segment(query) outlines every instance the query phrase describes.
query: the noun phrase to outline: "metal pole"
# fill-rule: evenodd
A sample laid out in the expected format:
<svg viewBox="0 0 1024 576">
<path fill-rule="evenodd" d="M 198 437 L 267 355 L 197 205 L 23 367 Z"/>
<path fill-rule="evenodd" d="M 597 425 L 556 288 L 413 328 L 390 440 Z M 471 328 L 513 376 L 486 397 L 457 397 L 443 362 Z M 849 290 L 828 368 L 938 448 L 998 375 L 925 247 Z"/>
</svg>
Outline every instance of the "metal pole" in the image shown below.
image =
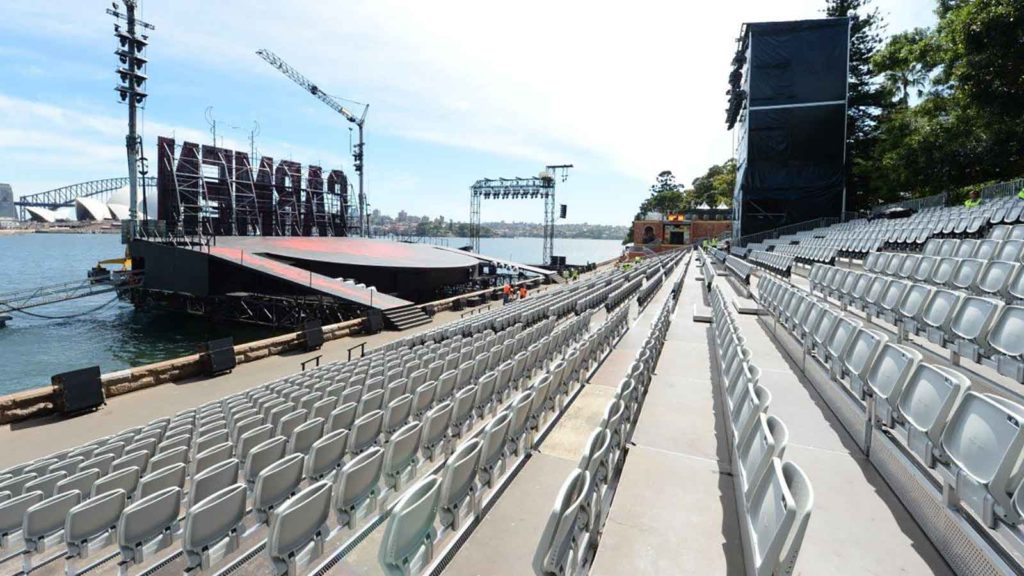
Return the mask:
<svg viewBox="0 0 1024 576">
<path fill-rule="evenodd" d="M 137 115 L 137 103 L 135 95 L 134 75 L 137 71 L 137 60 L 133 57 L 128 59 L 127 64 L 129 71 L 133 74 L 129 78 L 132 90 L 128 97 L 129 117 L 128 135 L 126 137 L 126 144 L 128 160 L 130 196 L 129 201 L 129 238 L 135 239 L 135 224 L 137 220 L 138 186 L 137 176 L 138 170 L 137 160 L 138 154 Z M 134 38 L 136 31 L 136 20 L 135 16 L 136 4 L 135 0 L 124 0 L 127 14 L 127 32 L 130 37 Z M 129 49 L 134 57 L 135 46 L 129 45 Z"/>
<path fill-rule="evenodd" d="M 359 198 L 360 222 L 363 237 L 370 237 L 369 220 L 366 208 L 366 197 L 364 187 L 364 134 L 363 123 L 358 123 L 358 130 L 357 161 L 357 166 L 359 189 L 358 200 Z"/>
</svg>

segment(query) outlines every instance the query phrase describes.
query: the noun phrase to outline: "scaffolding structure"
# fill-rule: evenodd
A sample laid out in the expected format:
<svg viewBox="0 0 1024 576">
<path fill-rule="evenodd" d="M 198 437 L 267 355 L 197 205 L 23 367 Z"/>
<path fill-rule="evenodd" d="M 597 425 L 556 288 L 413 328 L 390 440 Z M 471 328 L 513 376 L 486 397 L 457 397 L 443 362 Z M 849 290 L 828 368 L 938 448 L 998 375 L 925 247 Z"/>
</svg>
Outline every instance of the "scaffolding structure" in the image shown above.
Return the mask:
<svg viewBox="0 0 1024 576">
<path fill-rule="evenodd" d="M 562 182 L 566 181 L 571 164 L 547 165 L 538 177 L 518 178 L 480 179 L 471 186 L 470 227 L 470 238 L 473 252 L 480 253 L 481 213 L 481 204 L 483 199 L 533 199 L 542 198 L 544 202 L 543 244 L 542 265 L 548 266 L 552 265 L 553 255 L 555 215 L 555 192 L 556 176 L 560 176 Z"/>
<path fill-rule="evenodd" d="M 330 170 L 325 177 L 322 167 L 309 165 L 304 172 L 301 164 L 288 160 L 276 162 L 267 156 L 259 158 L 254 165 L 248 153 L 188 142 L 177 145 L 173 139 L 161 137 L 158 141 L 158 219 L 165 223 L 167 235 L 193 237 L 240 236 L 348 236 L 359 231 L 358 207 L 350 201 L 351 187 L 343 170 Z"/>
</svg>

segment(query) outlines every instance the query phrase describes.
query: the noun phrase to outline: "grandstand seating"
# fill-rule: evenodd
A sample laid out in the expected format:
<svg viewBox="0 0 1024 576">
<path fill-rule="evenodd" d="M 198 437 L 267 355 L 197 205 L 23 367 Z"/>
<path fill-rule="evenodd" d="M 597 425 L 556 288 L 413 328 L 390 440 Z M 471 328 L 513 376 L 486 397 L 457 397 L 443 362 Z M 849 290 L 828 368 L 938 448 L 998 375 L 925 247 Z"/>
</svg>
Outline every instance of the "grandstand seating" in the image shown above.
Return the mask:
<svg viewBox="0 0 1024 576">
<path fill-rule="evenodd" d="M 350 362 L 328 364 L 7 469 L 0 472 L 0 553 L 16 552 L 0 564 L 20 558 L 24 571 L 44 563 L 73 573 L 112 569 L 135 573 L 171 566 L 187 573 L 253 564 L 276 574 L 298 574 L 347 552 L 346 543 L 358 538 L 360 528 L 386 520 L 379 561 L 387 573 L 404 573 L 429 540 L 457 530 L 480 511 L 469 502 L 497 489 L 496 478 L 504 474 L 509 459 L 526 457 L 528 446 L 627 327 L 630 295 L 649 299 L 680 260 L 679 252 L 646 260 L 629 272 L 613 271 L 395 341 Z M 606 318 L 595 327 L 591 325 L 598 307 L 607 307 Z"/>
</svg>

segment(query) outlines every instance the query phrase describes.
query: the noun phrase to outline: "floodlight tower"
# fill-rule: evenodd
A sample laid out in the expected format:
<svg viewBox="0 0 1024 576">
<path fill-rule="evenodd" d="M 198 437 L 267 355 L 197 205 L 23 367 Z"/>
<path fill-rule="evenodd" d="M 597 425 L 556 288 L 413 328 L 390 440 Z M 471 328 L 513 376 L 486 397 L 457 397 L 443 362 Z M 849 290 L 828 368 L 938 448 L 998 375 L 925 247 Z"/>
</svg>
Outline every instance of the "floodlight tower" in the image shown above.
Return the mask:
<svg viewBox="0 0 1024 576">
<path fill-rule="evenodd" d="M 140 162 L 144 164 L 145 160 L 142 156 L 142 143 L 137 130 L 137 114 L 148 95 L 144 90 L 144 85 L 147 79 L 144 70 L 148 61 L 143 54 L 148 43 L 148 35 L 138 33 L 139 28 L 153 30 L 153 26 L 137 18 L 136 13 L 140 0 L 121 0 L 124 6 L 125 13 L 120 13 L 118 1 L 113 1 L 112 8 L 105 11 L 118 21 L 114 26 L 115 35 L 119 42 L 119 47 L 115 52 L 122 66 L 118 68 L 117 73 L 122 83 L 115 88 L 122 102 L 127 102 L 129 109 L 129 120 L 126 145 L 129 175 L 130 202 L 129 207 L 129 237 L 134 238 L 136 233 L 138 200 L 138 178 Z M 122 29 L 120 23 L 123 19 L 126 28 Z"/>
<path fill-rule="evenodd" d="M 360 227 L 362 236 L 369 236 L 369 224 L 366 197 L 363 178 L 364 152 L 364 140 L 363 135 L 365 119 L 369 104 L 365 104 L 364 109 L 361 116 L 357 117 L 334 98 L 324 92 L 316 85 L 272 52 L 266 49 L 259 49 L 256 53 L 267 62 L 329 107 L 333 109 L 358 128 L 358 141 L 353 150 L 353 167 L 358 176 L 359 187 L 358 196 Z"/>
</svg>

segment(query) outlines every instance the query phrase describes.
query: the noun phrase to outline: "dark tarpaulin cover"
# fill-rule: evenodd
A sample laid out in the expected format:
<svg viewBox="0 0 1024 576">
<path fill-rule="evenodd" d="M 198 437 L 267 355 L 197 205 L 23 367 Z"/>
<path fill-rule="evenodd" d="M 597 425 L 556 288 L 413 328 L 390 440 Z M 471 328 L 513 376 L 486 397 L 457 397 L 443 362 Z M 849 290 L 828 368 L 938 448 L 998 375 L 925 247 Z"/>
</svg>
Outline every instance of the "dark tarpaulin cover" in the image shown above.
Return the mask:
<svg viewBox="0 0 1024 576">
<path fill-rule="evenodd" d="M 741 231 L 745 235 L 789 224 L 841 214 L 844 174 L 845 105 L 833 105 L 749 111 L 747 161 L 741 179 L 741 193 L 743 205 Z"/>
<path fill-rule="evenodd" d="M 849 21 L 845 18 L 830 18 L 817 20 L 747 24 L 751 49 L 749 107 L 788 105 L 815 102 L 845 100 L 847 87 L 847 66 L 849 35 Z"/>
</svg>

